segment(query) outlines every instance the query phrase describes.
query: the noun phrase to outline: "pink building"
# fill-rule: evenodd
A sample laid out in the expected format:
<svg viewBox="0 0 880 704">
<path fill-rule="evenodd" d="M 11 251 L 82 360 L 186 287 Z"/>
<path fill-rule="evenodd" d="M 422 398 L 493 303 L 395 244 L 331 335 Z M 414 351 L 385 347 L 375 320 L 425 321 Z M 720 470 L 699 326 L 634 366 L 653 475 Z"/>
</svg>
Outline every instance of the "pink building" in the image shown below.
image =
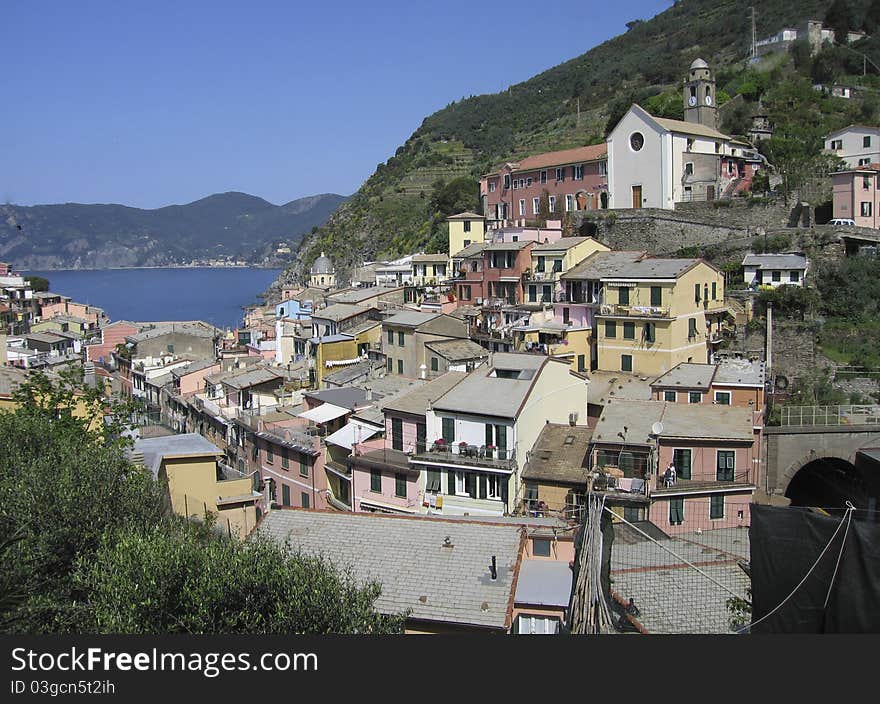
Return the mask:
<svg viewBox="0 0 880 704">
<path fill-rule="evenodd" d="M 551 213 L 557 206 L 568 212 L 608 207 L 607 182 L 607 146 L 600 144 L 541 154 L 505 163 L 498 171 L 484 175 L 480 182 L 482 211 L 489 219 L 502 220 L 522 218 L 537 219 L 539 215 L 539 201 L 545 190 L 549 195 Z"/>
<path fill-rule="evenodd" d="M 857 226 L 877 229 L 880 225 L 878 214 L 880 207 L 880 190 L 878 190 L 878 174 L 880 174 L 880 163 L 872 163 L 868 165 L 845 171 L 832 173 L 833 202 L 833 218 L 853 219 Z"/>
<path fill-rule="evenodd" d="M 85 346 L 87 361 L 103 363 L 110 363 L 110 355 L 119 344 L 125 344 L 127 337 L 134 335 L 140 330 L 137 326 L 127 321 L 116 321 L 100 328 L 101 342 Z"/>
<path fill-rule="evenodd" d="M 61 297 L 61 302 L 41 306 L 41 314 L 42 319 L 49 319 L 58 315 L 66 315 L 84 319 L 88 324 L 88 329 L 94 329 L 106 324 L 109 320 L 103 309 L 85 304 L 75 302 L 65 297 Z"/>
<path fill-rule="evenodd" d="M 626 520 L 649 520 L 669 535 L 749 525 L 749 504 L 761 479 L 760 446 L 761 427 L 755 425 L 755 414 L 751 409 L 729 405 L 710 405 L 648 401 L 612 400 L 606 404 L 593 433 L 592 466 L 614 477 L 618 488 L 646 496 L 647 502 L 644 508 L 627 509 Z M 665 474 L 671 463 L 676 473 L 674 482 L 668 481 Z"/>
</svg>

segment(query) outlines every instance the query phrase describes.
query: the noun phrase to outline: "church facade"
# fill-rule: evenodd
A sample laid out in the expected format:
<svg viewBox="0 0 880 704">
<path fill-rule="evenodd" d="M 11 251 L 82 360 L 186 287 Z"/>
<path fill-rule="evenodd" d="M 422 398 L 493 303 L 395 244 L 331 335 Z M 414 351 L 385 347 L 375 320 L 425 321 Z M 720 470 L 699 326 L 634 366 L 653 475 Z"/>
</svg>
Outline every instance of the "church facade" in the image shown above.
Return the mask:
<svg viewBox="0 0 880 704">
<path fill-rule="evenodd" d="M 708 65 L 699 58 L 691 66 L 683 87 L 684 121 L 655 117 L 635 103 L 607 137 L 609 199 L 611 208 L 654 208 L 673 209 L 676 203 L 695 201 L 711 201 L 736 191 L 753 173 L 754 150 L 747 143 L 735 140 L 719 131 L 714 79 Z"/>
</svg>

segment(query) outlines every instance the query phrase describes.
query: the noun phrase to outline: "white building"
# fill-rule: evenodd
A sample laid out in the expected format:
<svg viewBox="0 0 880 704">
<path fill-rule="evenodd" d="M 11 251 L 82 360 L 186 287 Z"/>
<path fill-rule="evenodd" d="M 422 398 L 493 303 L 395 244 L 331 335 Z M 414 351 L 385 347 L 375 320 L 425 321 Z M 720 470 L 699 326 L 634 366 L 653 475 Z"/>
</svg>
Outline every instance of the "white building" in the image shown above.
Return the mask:
<svg viewBox="0 0 880 704">
<path fill-rule="evenodd" d="M 802 254 L 792 253 L 782 254 L 747 254 L 743 261 L 744 281 L 748 286 L 757 285 L 770 285 L 774 287 L 785 285 L 792 285 L 803 286 L 809 263 L 807 257 Z"/>
<path fill-rule="evenodd" d="M 880 162 L 880 128 L 861 125 L 851 125 L 826 136 L 824 140 L 826 152 L 843 158 L 848 168 L 855 168 L 873 163 Z"/>
</svg>

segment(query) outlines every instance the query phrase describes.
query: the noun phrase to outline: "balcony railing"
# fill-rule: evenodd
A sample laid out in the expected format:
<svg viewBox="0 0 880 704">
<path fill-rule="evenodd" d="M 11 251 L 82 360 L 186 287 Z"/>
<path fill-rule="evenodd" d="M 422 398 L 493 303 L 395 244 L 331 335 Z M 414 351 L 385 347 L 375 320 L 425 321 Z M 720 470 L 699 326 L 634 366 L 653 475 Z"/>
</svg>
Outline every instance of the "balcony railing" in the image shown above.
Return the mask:
<svg viewBox="0 0 880 704">
<path fill-rule="evenodd" d="M 653 492 L 704 491 L 708 489 L 716 489 L 735 486 L 750 486 L 751 472 L 747 469 L 739 472 L 728 470 L 730 474 L 716 474 L 715 478 L 689 479 L 676 478 L 674 482 L 667 486 L 667 482 L 662 472 L 656 477 L 653 483 Z"/>
<path fill-rule="evenodd" d="M 880 405 L 850 405 L 828 406 L 788 406 L 782 405 L 780 409 L 780 426 L 825 426 L 848 425 L 880 425 Z"/>
<path fill-rule="evenodd" d="M 447 443 L 433 442 L 428 445 L 425 452 L 414 455 L 413 459 L 423 462 L 458 465 L 481 466 L 512 471 L 516 470 L 516 446 L 502 449 L 491 446 L 462 443 Z"/>
<path fill-rule="evenodd" d="M 633 305 L 609 304 L 600 304 L 598 315 L 621 317 L 658 318 L 671 318 L 670 307 Z"/>
</svg>

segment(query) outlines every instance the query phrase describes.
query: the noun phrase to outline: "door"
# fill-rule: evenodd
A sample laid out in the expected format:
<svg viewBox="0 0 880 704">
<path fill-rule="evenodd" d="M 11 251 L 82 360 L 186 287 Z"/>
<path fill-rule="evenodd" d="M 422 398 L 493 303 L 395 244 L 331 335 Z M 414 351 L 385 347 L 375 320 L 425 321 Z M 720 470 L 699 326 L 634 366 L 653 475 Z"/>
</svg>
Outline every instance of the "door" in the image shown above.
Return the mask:
<svg viewBox="0 0 880 704">
<path fill-rule="evenodd" d="M 712 185 L 711 186 L 707 186 L 707 201 L 714 201 L 715 199 L 715 187 L 716 186 Z"/>
<path fill-rule="evenodd" d="M 632 208 L 642 208 L 642 185 L 637 186 L 632 186 Z"/>
</svg>

